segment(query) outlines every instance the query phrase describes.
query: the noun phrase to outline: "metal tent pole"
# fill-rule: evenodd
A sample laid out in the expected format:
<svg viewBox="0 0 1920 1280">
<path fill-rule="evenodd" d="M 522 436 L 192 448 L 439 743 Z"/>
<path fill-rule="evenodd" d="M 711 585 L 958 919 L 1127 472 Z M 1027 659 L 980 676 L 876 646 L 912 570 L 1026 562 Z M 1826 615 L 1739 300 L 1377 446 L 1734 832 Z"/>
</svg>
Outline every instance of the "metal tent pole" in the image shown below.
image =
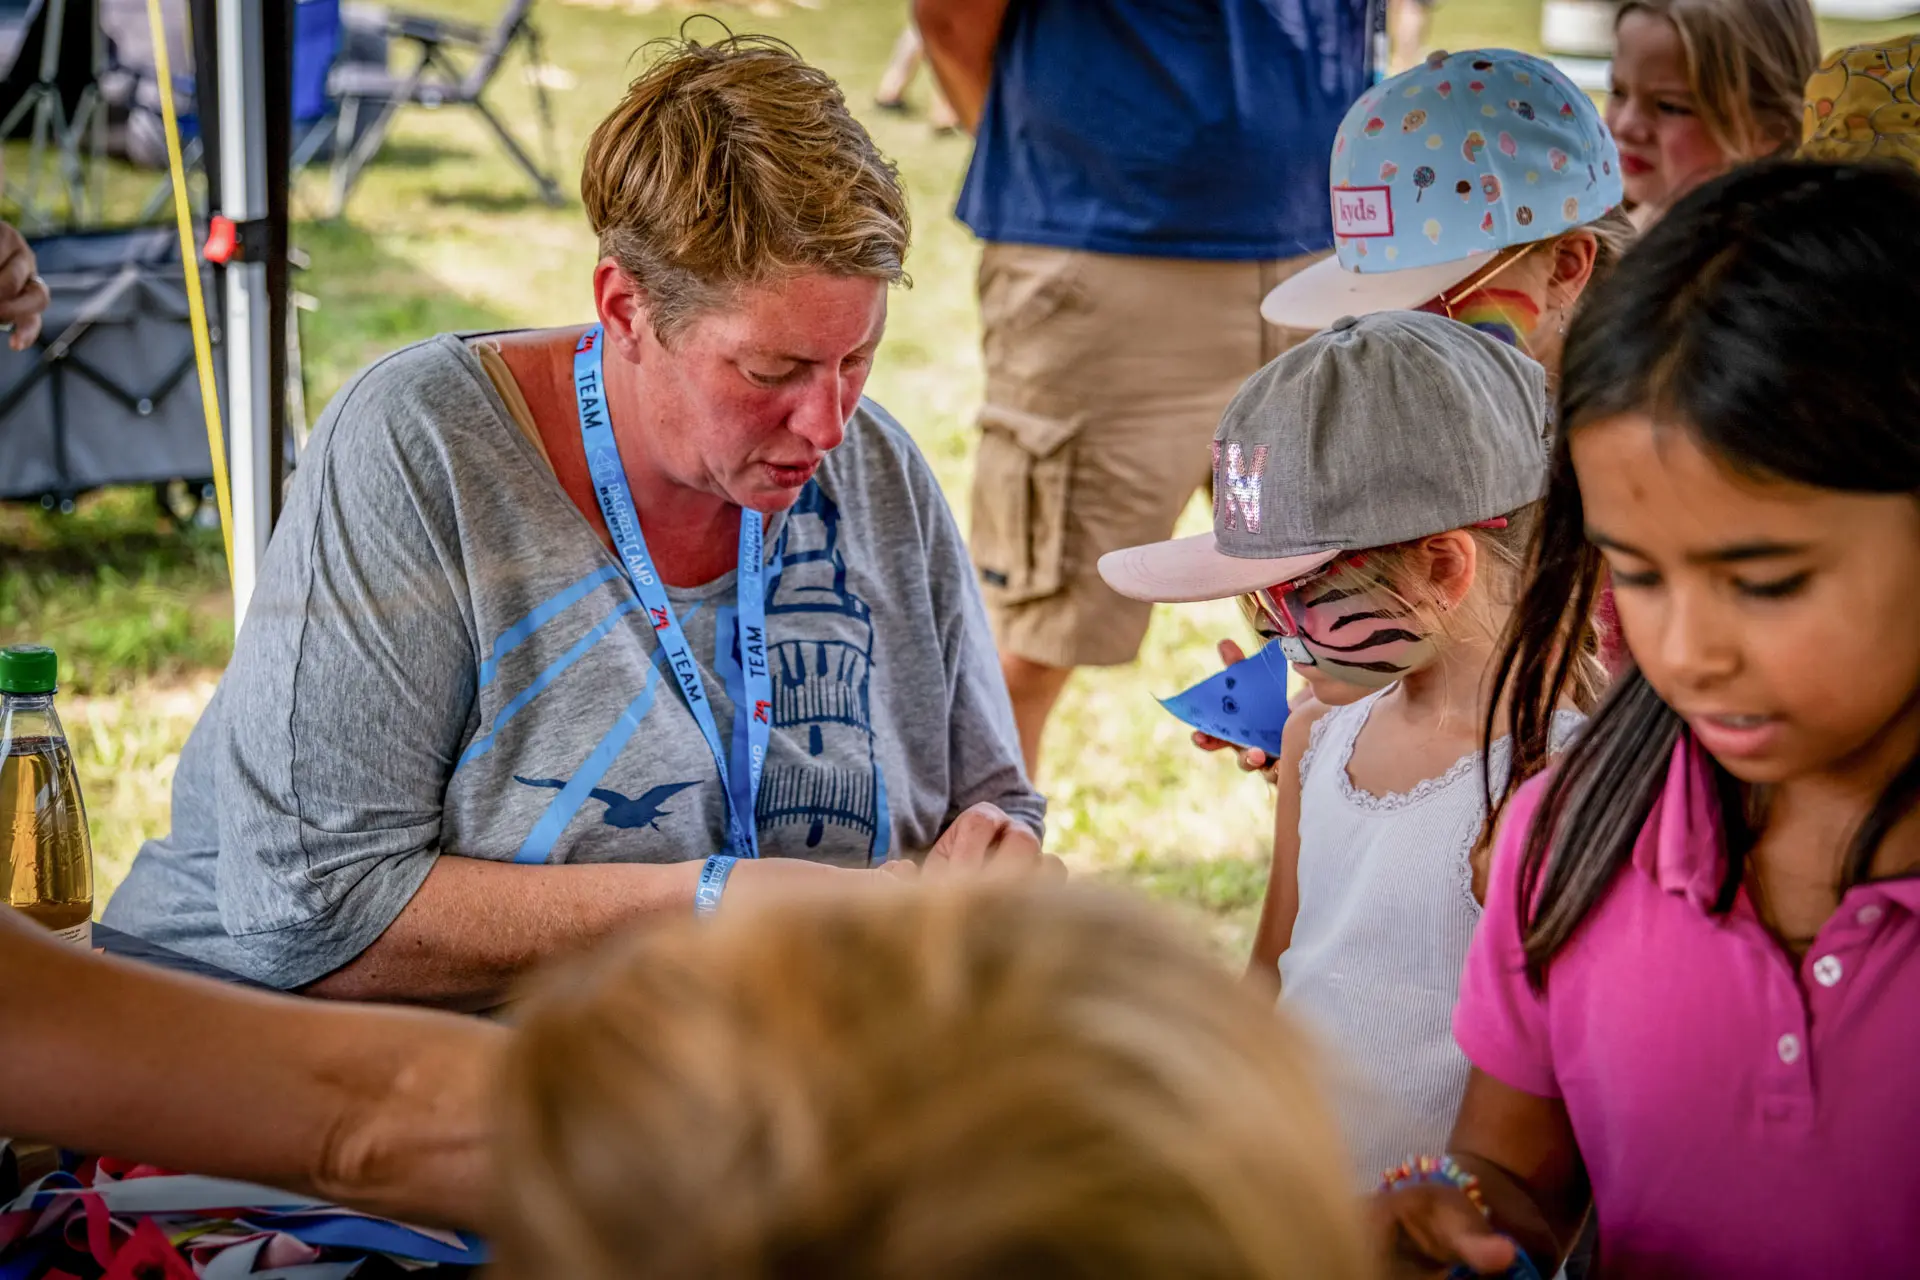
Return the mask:
<svg viewBox="0 0 1920 1280">
<path fill-rule="evenodd" d="M 269 456 L 272 481 L 265 505 L 270 531 L 282 514 L 286 477 L 293 455 L 290 421 L 294 399 L 289 357 L 297 317 L 291 303 L 290 220 L 291 162 L 294 144 L 293 91 L 295 10 L 297 0 L 262 0 L 264 50 L 261 77 L 264 94 L 264 211 L 265 287 L 269 305 L 267 357 L 268 384 L 271 391 L 265 443 Z"/>
<path fill-rule="evenodd" d="M 245 618 L 276 510 L 280 462 L 273 440 L 274 402 L 284 391 L 272 381 L 273 310 L 269 298 L 266 253 L 244 253 L 226 266 L 224 343 L 233 518 L 233 592 L 236 629 Z M 245 233 L 268 215 L 266 40 L 264 6 L 259 0 L 216 0 L 219 181 L 212 203 L 256 244 L 260 241 Z"/>
</svg>

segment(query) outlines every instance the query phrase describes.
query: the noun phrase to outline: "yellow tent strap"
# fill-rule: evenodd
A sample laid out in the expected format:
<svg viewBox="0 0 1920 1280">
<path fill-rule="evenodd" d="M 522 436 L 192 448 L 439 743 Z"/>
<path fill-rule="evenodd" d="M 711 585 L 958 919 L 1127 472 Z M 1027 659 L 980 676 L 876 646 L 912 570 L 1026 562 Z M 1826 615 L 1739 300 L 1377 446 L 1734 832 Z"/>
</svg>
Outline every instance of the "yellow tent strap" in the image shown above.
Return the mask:
<svg viewBox="0 0 1920 1280">
<path fill-rule="evenodd" d="M 148 0 L 148 11 L 181 252 L 191 328 L 230 583 L 234 581 L 233 520 L 226 451 L 197 249 L 194 242 L 190 204 L 171 77 L 167 37 L 160 0 Z"/>
</svg>

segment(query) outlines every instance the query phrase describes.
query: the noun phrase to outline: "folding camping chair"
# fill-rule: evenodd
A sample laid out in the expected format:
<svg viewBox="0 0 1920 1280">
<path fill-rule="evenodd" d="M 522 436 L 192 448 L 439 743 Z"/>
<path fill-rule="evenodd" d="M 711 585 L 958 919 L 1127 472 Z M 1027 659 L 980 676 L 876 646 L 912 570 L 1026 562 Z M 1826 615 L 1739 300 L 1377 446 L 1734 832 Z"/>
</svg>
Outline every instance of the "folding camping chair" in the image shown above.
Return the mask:
<svg viewBox="0 0 1920 1280">
<path fill-rule="evenodd" d="M 105 151 L 107 121 L 99 84 L 107 63 L 106 41 L 99 27 L 97 0 L 32 0 L 0 5 L 0 31 L 13 46 L 10 64 L 0 78 L 0 138 L 30 136 L 29 156 L 23 180 L 7 175 L 3 193 L 17 206 L 16 220 L 27 230 L 42 230 L 60 222 L 53 207 L 44 202 L 42 184 L 53 176 L 66 196 L 65 223 L 74 226 L 89 219 L 88 170 L 93 171 L 92 217 L 104 202 L 104 172 L 98 162 Z M 90 139 L 93 164 L 81 152 Z"/>
<path fill-rule="evenodd" d="M 178 239 L 170 227 L 75 232 L 31 242 L 53 298 L 35 347 L 19 353 L 0 347 L 0 500 L 40 499 L 44 505 L 68 508 L 75 497 L 100 486 L 188 481 L 194 490 L 213 473 L 198 386 Z"/>
<path fill-rule="evenodd" d="M 536 76 L 531 78 L 549 170 L 540 168 L 483 98 L 486 91 L 514 45 L 523 45 L 531 66 L 540 67 L 540 38 L 529 17 L 534 0 L 511 0 L 492 30 L 426 16 L 378 10 L 343 10 L 348 29 L 379 23 L 388 38 L 418 51 L 413 66 L 400 74 L 354 62 L 337 65 L 328 85 L 339 111 L 332 175 L 331 217 L 340 215 L 362 171 L 383 145 L 397 111 L 404 106 L 466 106 L 477 112 L 512 160 L 533 181 L 545 203 L 558 207 L 564 199 L 550 171 L 554 148 L 550 105 L 545 87 Z M 367 111 L 375 112 L 373 121 L 363 127 L 360 118 Z M 473 59 L 463 71 L 457 58 Z"/>
</svg>

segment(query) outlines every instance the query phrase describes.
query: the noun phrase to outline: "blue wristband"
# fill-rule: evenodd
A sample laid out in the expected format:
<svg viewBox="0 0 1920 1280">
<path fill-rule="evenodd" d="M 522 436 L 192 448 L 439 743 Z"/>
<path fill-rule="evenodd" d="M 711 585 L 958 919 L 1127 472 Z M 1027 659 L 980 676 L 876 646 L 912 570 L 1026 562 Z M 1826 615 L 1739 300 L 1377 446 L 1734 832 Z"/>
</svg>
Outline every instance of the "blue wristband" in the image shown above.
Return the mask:
<svg viewBox="0 0 1920 1280">
<path fill-rule="evenodd" d="M 713 855 L 706 860 L 700 873 L 694 901 L 695 915 L 700 916 L 711 915 L 716 911 L 729 878 L 737 861 L 737 857 L 725 855 Z"/>
<path fill-rule="evenodd" d="M 1525 1252 L 1516 1245 L 1516 1261 L 1506 1272 L 1502 1273 L 1506 1280 L 1545 1280 Z M 1448 1273 L 1449 1280 L 1469 1280 L 1482 1274 L 1465 1267 L 1459 1267 Z"/>
</svg>

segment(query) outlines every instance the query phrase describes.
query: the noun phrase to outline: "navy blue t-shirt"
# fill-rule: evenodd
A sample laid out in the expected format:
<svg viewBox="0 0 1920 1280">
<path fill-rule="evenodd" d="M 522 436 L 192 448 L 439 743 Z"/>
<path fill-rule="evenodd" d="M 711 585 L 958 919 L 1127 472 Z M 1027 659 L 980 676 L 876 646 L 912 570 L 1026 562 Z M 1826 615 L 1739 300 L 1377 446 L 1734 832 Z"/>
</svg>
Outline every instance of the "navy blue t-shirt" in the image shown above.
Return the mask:
<svg viewBox="0 0 1920 1280">
<path fill-rule="evenodd" d="M 1329 155 L 1338 123 L 1369 82 L 1369 0 L 1011 0 L 997 46 L 994 74 L 957 215 L 983 239 L 1138 255 L 1219 259 L 1281 259 L 1332 245 L 1328 193 Z"/>
</svg>

